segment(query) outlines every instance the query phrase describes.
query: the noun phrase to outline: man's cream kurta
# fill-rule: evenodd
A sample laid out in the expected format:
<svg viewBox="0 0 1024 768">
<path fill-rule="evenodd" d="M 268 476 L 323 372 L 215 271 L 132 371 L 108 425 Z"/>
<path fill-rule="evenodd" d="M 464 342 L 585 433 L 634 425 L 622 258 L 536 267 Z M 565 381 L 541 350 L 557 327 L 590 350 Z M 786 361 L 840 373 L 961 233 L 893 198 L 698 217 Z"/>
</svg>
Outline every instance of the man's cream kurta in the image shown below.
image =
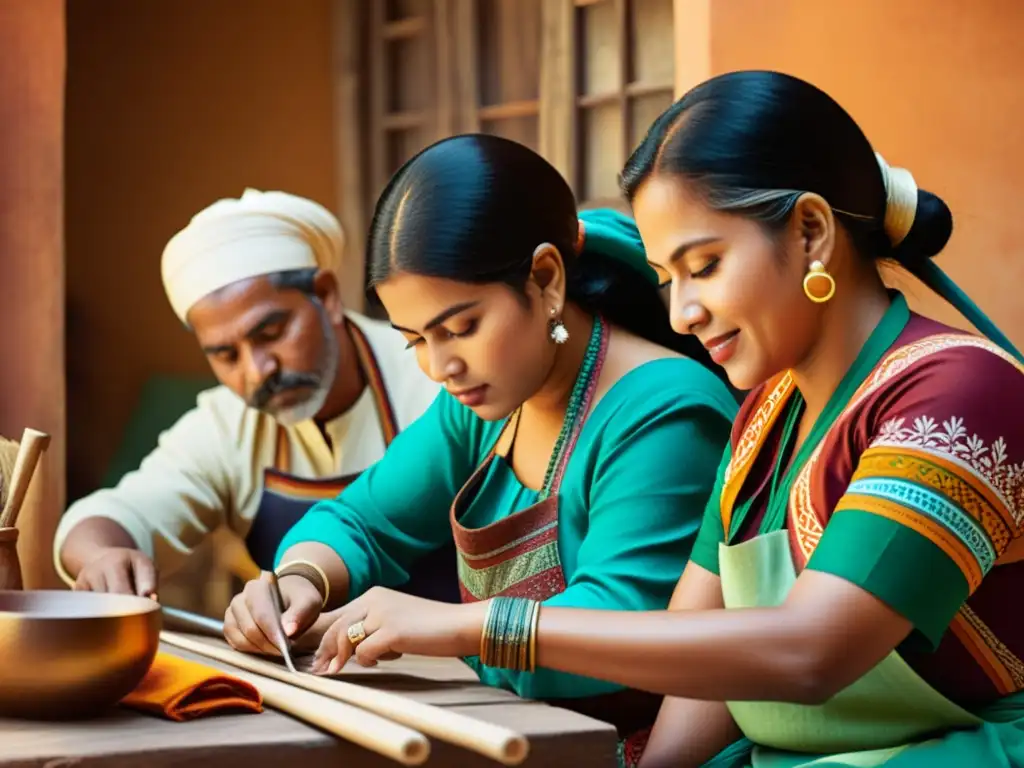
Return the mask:
<svg viewBox="0 0 1024 768">
<path fill-rule="evenodd" d="M 244 539 L 260 502 L 264 468 L 275 465 L 278 423 L 270 416 L 249 407 L 223 385 L 199 394 L 196 406 L 161 435 L 157 446 L 136 469 L 123 477 L 116 487 L 97 491 L 72 505 L 59 523 L 53 549 L 57 571 L 68 584 L 74 583 L 60 563 L 59 552 L 70 529 L 84 518 L 100 516 L 114 520 L 128 531 L 140 549 L 154 559 L 163 574 L 170 573 L 214 530 L 224 524 Z M 312 419 L 287 428 L 290 457 L 289 472 L 299 477 L 313 479 L 346 475 L 363 470 L 383 456 L 384 442 L 372 392 L 368 386 L 351 409 L 325 426 L 333 447 L 329 447 Z M 375 354 L 400 430 L 413 421 L 432 403 L 441 388 L 423 374 L 402 336 L 385 323 L 351 313 L 347 315 L 364 333 Z"/>
</svg>

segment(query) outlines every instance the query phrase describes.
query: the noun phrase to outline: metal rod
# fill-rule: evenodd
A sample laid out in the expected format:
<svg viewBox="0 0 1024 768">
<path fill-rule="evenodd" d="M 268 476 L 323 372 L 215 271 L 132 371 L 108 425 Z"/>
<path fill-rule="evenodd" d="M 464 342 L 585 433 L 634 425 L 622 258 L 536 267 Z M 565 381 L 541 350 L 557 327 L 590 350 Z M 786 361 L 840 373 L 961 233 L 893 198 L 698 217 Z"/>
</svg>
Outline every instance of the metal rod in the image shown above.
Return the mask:
<svg viewBox="0 0 1024 768">
<path fill-rule="evenodd" d="M 190 612 L 161 605 L 163 614 L 168 617 L 188 626 L 191 630 L 196 630 L 203 634 L 219 638 L 223 638 L 223 623 L 218 620 Z"/>
<path fill-rule="evenodd" d="M 283 626 L 282 615 L 285 610 L 276 575 L 271 571 L 266 571 L 266 578 L 270 587 L 275 616 L 275 636 L 274 641 L 290 672 L 297 674 L 290 651 L 288 638 Z"/>
</svg>

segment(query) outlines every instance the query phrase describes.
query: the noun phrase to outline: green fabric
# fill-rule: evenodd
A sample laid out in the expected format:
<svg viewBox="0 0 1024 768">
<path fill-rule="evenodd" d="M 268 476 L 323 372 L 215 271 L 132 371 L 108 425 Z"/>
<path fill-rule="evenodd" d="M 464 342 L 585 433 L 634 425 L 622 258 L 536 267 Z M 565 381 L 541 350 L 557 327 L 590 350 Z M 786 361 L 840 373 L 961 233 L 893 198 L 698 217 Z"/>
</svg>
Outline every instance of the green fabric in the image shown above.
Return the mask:
<svg viewBox="0 0 1024 768">
<path fill-rule="evenodd" d="M 731 744 L 711 759 L 702 764 L 702 768 L 745 768 L 749 765 L 750 757 L 754 744 L 745 738 L 741 738 Z"/>
<path fill-rule="evenodd" d="M 1024 765 L 1024 742 L 1021 738 L 1024 721 L 1024 695 L 1007 696 L 998 705 L 976 713 L 968 712 L 936 691 L 893 651 L 870 671 L 822 705 L 812 706 L 780 702 L 727 702 L 730 711 L 746 737 L 755 743 L 750 762 L 751 768 L 793 768 L 822 765 L 849 766 Z M 721 545 L 720 562 L 724 601 L 727 609 L 777 606 L 784 601 L 796 580 L 787 533 L 779 530 L 733 546 Z"/>
<path fill-rule="evenodd" d="M 1024 363 L 1024 356 L 1000 330 L 951 278 L 945 274 L 931 258 L 914 266 L 912 273 L 925 284 L 948 302 L 973 324 L 976 329 L 1019 361 Z"/>
<path fill-rule="evenodd" d="M 968 585 L 961 570 L 952 559 L 932 542 L 915 531 L 893 520 L 859 510 L 843 509 L 833 515 L 815 551 L 808 562 L 807 568 L 829 573 L 845 579 L 873 594 L 912 622 L 916 630 L 908 641 L 934 650 L 968 594 Z"/>
<path fill-rule="evenodd" d="M 539 491 L 526 487 L 520 483 L 513 470 L 504 457 L 496 456 L 488 468 L 478 492 L 472 503 L 465 511 L 461 520 L 462 524 L 469 528 L 479 528 L 494 521 L 494 510 L 502 509 L 509 510 L 523 509 L 538 502 L 540 495 Z"/>
<path fill-rule="evenodd" d="M 892 304 L 876 327 L 814 424 L 810 433 L 780 483 L 774 483 L 765 523 L 773 523 L 775 528 L 784 523 L 791 486 L 803 465 L 845 407 L 861 383 L 895 341 L 909 319 L 909 310 L 905 297 L 894 291 Z M 731 457 L 731 446 L 728 446 L 718 469 L 715 487 L 708 503 L 691 559 L 699 565 L 712 573 L 719 573 L 719 545 L 726 541 L 720 502 L 725 472 Z M 748 498 L 738 504 L 733 511 L 729 541 L 733 540 L 752 507 L 754 499 Z M 793 393 L 787 406 L 789 416 L 802 409 L 803 399 L 798 391 Z M 776 471 L 785 451 L 781 449 L 777 455 Z"/>
<path fill-rule="evenodd" d="M 690 560 L 713 574 L 719 574 L 719 545 L 725 541 L 723 520 L 721 506 L 721 496 L 724 484 L 725 472 L 731 458 L 731 446 L 727 444 L 717 471 L 715 484 L 706 506 L 700 530 L 694 544 Z"/>
<path fill-rule="evenodd" d="M 584 224 L 584 238 L 581 258 L 585 258 L 588 252 L 594 252 L 619 261 L 634 269 L 654 286 L 659 286 L 658 276 L 649 263 L 637 226 L 631 218 L 613 209 L 596 208 L 579 212 L 579 218 Z"/>
<path fill-rule="evenodd" d="M 158 375 L 150 378 L 145 382 L 129 421 L 123 432 L 116 452 L 102 480 L 102 487 L 114 487 L 125 474 L 138 468 L 142 461 L 156 446 L 161 433 L 172 426 L 183 415 L 196 406 L 196 399 L 201 392 L 218 386 L 217 378 L 206 376 L 180 376 Z"/>
<path fill-rule="evenodd" d="M 777 456 L 770 480 L 768 509 L 761 522 L 758 532 L 765 533 L 781 529 L 786 525 L 789 500 L 789 494 L 782 496 L 778 492 L 780 477 L 787 458 L 787 452 L 796 436 L 798 427 L 805 411 L 805 403 L 801 393 L 797 390 L 786 405 L 786 417 L 783 424 L 779 445 L 782 447 Z M 832 423 L 818 435 L 818 440 L 822 439 Z M 733 537 L 738 531 L 738 524 L 732 530 Z M 770 503 L 781 498 L 785 500 L 776 504 Z M 749 502 L 743 511 L 745 515 L 749 509 Z M 804 459 L 809 458 L 809 452 Z M 789 480 L 795 478 L 795 473 Z"/>
<path fill-rule="evenodd" d="M 892 303 L 865 343 L 861 350 L 833 393 L 822 412 L 816 419 L 808 435 L 769 500 L 765 518 L 768 528 L 762 528 L 762 533 L 779 529 L 785 522 L 791 487 L 797 476 L 820 442 L 846 407 L 860 385 L 880 361 L 902 332 L 910 317 L 910 312 L 904 296 L 897 292 L 892 292 Z M 756 500 L 749 496 L 733 511 L 728 541 L 733 541 Z M 786 408 L 799 409 L 803 404 L 802 396 L 797 389 L 790 397 Z M 780 445 L 776 458 L 776 463 L 783 461 L 787 451 L 787 445 Z"/>
<path fill-rule="evenodd" d="M 623 377 L 597 403 L 582 431 L 561 485 L 558 548 L 568 588 L 548 601 L 547 605 L 598 609 L 651 610 L 665 608 L 688 557 L 713 483 L 715 465 L 727 440 L 737 406 L 726 387 L 712 373 L 691 359 L 675 358 L 646 363 Z M 502 423 L 483 421 L 444 392 L 428 410 L 397 437 L 382 460 L 365 472 L 336 499 L 316 504 L 286 536 L 277 554 L 302 541 L 318 541 L 337 551 L 349 569 L 354 597 L 373 585 L 398 586 L 404 582 L 414 561 L 451 538 L 449 511 L 454 496 L 494 445 Z M 618 690 L 616 684 L 544 670 L 531 674 L 480 667 L 475 659 L 468 660 L 485 683 L 514 690 L 529 698 L 578 697 Z M 499 464 L 489 475 L 493 484 L 462 520 L 477 528 L 502 518 L 530 503 L 533 495 L 518 488 Z"/>
<path fill-rule="evenodd" d="M 987 722 L 976 728 L 949 732 L 941 736 L 893 748 L 832 755 L 811 755 L 759 750 L 752 752 L 753 760 L 740 765 L 752 768 L 879 768 L 1007 768 L 1021 768 L 1024 764 L 1024 722 L 1020 719 L 1024 713 L 1024 693 L 1007 698 L 1005 704 L 1014 706 L 1018 718 L 1016 722 L 1005 723 Z"/>
</svg>

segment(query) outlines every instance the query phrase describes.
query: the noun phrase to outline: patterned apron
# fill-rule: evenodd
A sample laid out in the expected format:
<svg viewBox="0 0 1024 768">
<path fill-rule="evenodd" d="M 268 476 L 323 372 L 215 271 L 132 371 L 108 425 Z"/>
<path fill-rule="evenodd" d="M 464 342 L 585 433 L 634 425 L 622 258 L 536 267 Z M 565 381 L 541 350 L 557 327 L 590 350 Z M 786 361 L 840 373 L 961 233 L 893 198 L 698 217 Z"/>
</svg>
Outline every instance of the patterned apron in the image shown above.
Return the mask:
<svg viewBox="0 0 1024 768">
<path fill-rule="evenodd" d="M 359 476 L 359 472 L 341 476 L 311 479 L 298 477 L 289 473 L 289 459 L 287 435 L 284 427 L 278 426 L 275 467 L 264 469 L 261 497 L 245 543 L 252 561 L 261 569 L 272 570 L 276 552 L 286 533 L 304 516 L 308 509 L 321 500 L 334 499 Z M 417 596 L 447 602 L 459 602 L 459 594 L 455 563 L 455 548 L 449 544 L 420 559 L 410 571 L 409 582 L 395 589 Z M 346 319 L 347 328 L 353 340 L 360 367 L 373 395 L 386 450 L 400 429 L 376 358 L 364 334 L 354 323 Z"/>
<path fill-rule="evenodd" d="M 965 710 L 939 693 L 893 651 L 868 673 L 823 704 L 814 706 L 774 702 L 727 702 L 727 706 L 744 735 L 756 745 L 742 761 L 729 763 L 757 768 L 803 768 L 831 766 L 890 766 L 894 768 L 954 766 L 1024 766 L 1024 733 L 1012 724 L 1024 715 L 1024 698 L 1018 694 L 1003 701 L 989 720 Z M 735 545 L 720 544 L 720 574 L 726 608 L 773 607 L 782 604 L 797 578 L 787 532 L 784 528 Z"/>
<path fill-rule="evenodd" d="M 517 424 L 505 455 L 511 457 L 519 421 L 515 414 L 506 423 L 490 452 L 457 495 L 451 507 L 450 518 L 457 553 L 458 575 L 462 601 L 473 602 L 497 596 L 514 596 L 543 601 L 566 590 L 566 582 L 558 550 L 558 491 L 575 442 L 567 446 L 553 479 L 549 495 L 537 503 L 480 529 L 467 529 L 459 521 L 477 495 L 510 423 L 515 420 Z M 619 752 L 620 765 L 635 766 L 646 744 L 663 698 L 635 690 L 624 691 L 583 698 L 553 700 L 549 703 L 616 725 L 620 737 Z"/>
</svg>

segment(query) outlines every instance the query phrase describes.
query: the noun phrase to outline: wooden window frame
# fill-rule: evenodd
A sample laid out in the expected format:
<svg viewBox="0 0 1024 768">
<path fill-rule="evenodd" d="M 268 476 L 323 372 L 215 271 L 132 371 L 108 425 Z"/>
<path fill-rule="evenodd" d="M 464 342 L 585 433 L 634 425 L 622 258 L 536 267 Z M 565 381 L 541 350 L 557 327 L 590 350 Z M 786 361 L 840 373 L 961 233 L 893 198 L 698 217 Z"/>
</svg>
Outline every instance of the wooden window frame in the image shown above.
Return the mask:
<svg viewBox="0 0 1024 768">
<path fill-rule="evenodd" d="M 419 128 L 422 145 L 453 134 L 480 131 L 483 123 L 536 115 L 538 151 L 569 181 L 583 207 L 604 204 L 622 205 L 619 199 L 595 199 L 584 187 L 586 111 L 617 103 L 622 136 L 614 163 L 620 169 L 632 150 L 632 110 L 640 97 L 674 94 L 674 75 L 665 82 L 637 82 L 632 80 L 633 57 L 630 3 L 647 0 L 543 0 L 540 4 L 540 53 L 538 98 L 481 105 L 479 68 L 477 0 L 423 0 L 424 11 L 420 16 L 386 20 L 386 0 L 334 0 L 335 98 L 338 194 L 347 243 L 342 278 L 342 294 L 347 306 L 359 312 L 367 309 L 364 287 L 366 233 L 375 200 L 391 175 L 387 141 L 396 132 Z M 589 7 L 611 3 L 617 20 L 619 61 L 617 86 L 598 93 L 581 94 L 583 61 L 581 15 Z M 389 111 L 388 47 L 415 38 L 426 40 L 426 66 L 432 67 L 432 100 L 424 109 Z"/>
<path fill-rule="evenodd" d="M 618 103 L 622 138 L 618 148 L 617 167 L 623 166 L 635 144 L 631 131 L 632 111 L 637 99 L 658 95 L 672 97 L 675 90 L 674 73 L 664 82 L 642 82 L 633 79 L 633 35 L 630 3 L 638 0 L 545 0 L 543 8 L 541 58 L 540 150 L 570 182 L 583 208 L 603 201 L 588 196 L 583 175 L 585 137 L 583 133 L 585 111 Z M 619 62 L 617 86 L 597 93 L 582 93 L 584 52 L 580 50 L 582 34 L 580 20 L 581 10 L 610 3 L 617 21 Z"/>
</svg>

